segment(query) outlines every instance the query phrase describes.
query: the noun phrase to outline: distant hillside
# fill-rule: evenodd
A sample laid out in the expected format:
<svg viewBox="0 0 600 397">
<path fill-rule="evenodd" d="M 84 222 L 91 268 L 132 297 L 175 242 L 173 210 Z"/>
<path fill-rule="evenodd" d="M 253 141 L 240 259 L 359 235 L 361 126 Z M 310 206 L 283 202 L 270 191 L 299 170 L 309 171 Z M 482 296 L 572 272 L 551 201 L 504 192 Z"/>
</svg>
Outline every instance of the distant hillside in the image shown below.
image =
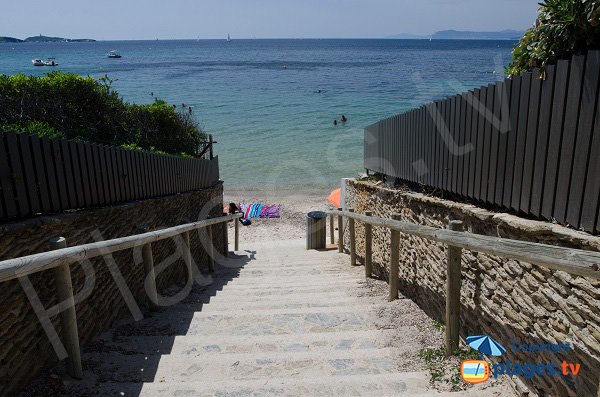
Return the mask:
<svg viewBox="0 0 600 397">
<path fill-rule="evenodd" d="M 19 43 L 24 41 L 16 38 L 8 37 L 4 37 L 0 36 L 0 43 Z"/>
<path fill-rule="evenodd" d="M 429 36 L 425 36 L 412 34 L 404 33 L 394 35 L 386 37 L 390 39 L 429 39 Z"/>
<path fill-rule="evenodd" d="M 93 42 L 97 40 L 91 39 L 70 39 L 59 37 L 53 37 L 40 35 L 36 36 L 29 37 L 24 40 L 19 39 L 12 37 L 0 37 L 0 43 L 12 43 L 33 42 Z"/>
<path fill-rule="evenodd" d="M 522 36 L 524 32 L 512 30 L 505 30 L 498 32 L 482 32 L 466 31 L 447 30 L 443 31 L 439 31 L 431 35 L 432 39 L 452 39 L 475 40 L 519 40 Z"/>
</svg>

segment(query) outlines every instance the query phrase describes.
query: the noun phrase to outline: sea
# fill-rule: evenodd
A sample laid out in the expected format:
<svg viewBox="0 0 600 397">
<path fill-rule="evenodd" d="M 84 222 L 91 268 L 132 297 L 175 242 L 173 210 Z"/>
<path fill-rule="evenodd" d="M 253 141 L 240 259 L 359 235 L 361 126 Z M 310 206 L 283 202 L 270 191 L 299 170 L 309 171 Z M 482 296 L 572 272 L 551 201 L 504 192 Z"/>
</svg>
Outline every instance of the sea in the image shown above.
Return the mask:
<svg viewBox="0 0 600 397">
<path fill-rule="evenodd" d="M 59 65 L 51 69 L 97 78 L 107 76 L 114 81 L 112 86 L 129 103 L 149 103 L 159 98 L 176 105 L 182 112 L 191 110 L 201 128 L 214 136 L 215 148 L 226 189 L 329 188 L 339 183 L 341 177 L 354 177 L 363 171 L 363 150 L 364 128 L 379 120 L 444 97 L 504 79 L 503 71 L 511 59 L 512 41 L 412 40 L 376 39 L 334 39 L 224 40 L 177 40 L 119 41 L 0 44 L 0 74 L 42 75 L 52 68 L 32 66 L 31 59 L 54 57 Z M 110 59 L 105 56 L 111 50 L 120 51 L 122 59 Z M 348 122 L 335 124 L 343 115 L 347 116 Z"/>
</svg>

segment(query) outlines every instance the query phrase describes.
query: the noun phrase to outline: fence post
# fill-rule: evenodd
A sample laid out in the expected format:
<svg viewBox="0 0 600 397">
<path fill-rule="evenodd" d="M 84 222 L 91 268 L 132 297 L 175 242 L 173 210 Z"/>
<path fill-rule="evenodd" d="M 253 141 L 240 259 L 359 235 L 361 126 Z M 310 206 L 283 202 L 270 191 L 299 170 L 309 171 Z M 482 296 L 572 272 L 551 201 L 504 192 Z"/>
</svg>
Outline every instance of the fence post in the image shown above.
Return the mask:
<svg viewBox="0 0 600 397">
<path fill-rule="evenodd" d="M 330 235 L 330 242 L 332 245 L 335 244 L 334 227 L 334 218 L 333 214 L 330 214 L 329 217 Z"/>
<path fill-rule="evenodd" d="M 182 235 L 185 244 L 183 255 L 183 259 L 186 266 L 188 276 L 188 280 L 193 280 L 192 264 L 191 259 L 190 236 L 189 232 L 183 232 Z"/>
<path fill-rule="evenodd" d="M 208 239 L 207 246 L 208 262 L 209 270 L 212 274 L 214 271 L 214 251 L 213 240 L 212 225 L 208 225 L 210 226 L 207 226 L 207 231 Z"/>
<path fill-rule="evenodd" d="M 400 237 L 399 232 L 395 230 L 391 230 L 390 262 L 389 279 L 389 301 L 392 301 L 398 299 L 399 281 L 399 243 Z M 392 215 L 392 219 L 397 220 L 401 219 L 399 214 Z"/>
<path fill-rule="evenodd" d="M 221 223 L 222 231 L 223 239 L 224 239 L 223 243 L 224 251 L 223 256 L 227 258 L 228 256 L 229 249 L 228 246 L 228 231 L 227 222 L 223 222 Z"/>
<path fill-rule="evenodd" d="M 235 232 L 234 245 L 234 249 L 235 251 L 239 251 L 239 227 L 240 221 L 237 217 L 235 220 L 234 218 L 234 228 Z"/>
<path fill-rule="evenodd" d="M 209 134 L 209 143 L 210 147 L 209 152 L 211 154 L 209 154 L 211 161 L 214 157 L 213 148 L 213 138 L 212 134 Z"/>
<path fill-rule="evenodd" d="M 365 223 L 365 277 L 370 278 L 372 274 L 372 225 L 369 223 Z M 372 211 L 366 211 L 365 214 L 367 216 L 372 216 Z"/>
<path fill-rule="evenodd" d="M 338 212 L 341 212 L 337 215 L 338 225 L 338 251 L 339 253 L 343 253 L 344 247 L 344 232 L 343 221 L 343 217 L 341 214 L 342 208 L 337 208 Z"/>
<path fill-rule="evenodd" d="M 348 222 L 349 226 L 350 244 L 350 258 L 351 266 L 357 266 L 356 254 L 355 221 L 353 218 L 349 218 Z M 356 211 L 352 208 L 351 207 L 348 211 L 352 213 Z"/>
<path fill-rule="evenodd" d="M 83 375 L 76 314 L 75 302 L 74 299 L 70 267 L 68 264 L 54 268 L 54 274 L 58 303 L 67 302 L 68 306 L 65 310 L 60 313 L 64 345 L 68 354 L 67 363 L 67 368 L 69 375 L 76 379 L 82 379 Z M 61 237 L 57 237 L 50 240 L 50 245 L 51 251 L 68 247 L 65 238 Z"/>
<path fill-rule="evenodd" d="M 154 267 L 153 255 L 151 243 L 147 243 L 142 248 L 142 253 L 145 272 L 145 288 L 148 295 L 149 301 L 149 307 L 151 311 L 158 311 L 159 308 L 158 303 L 158 295 L 157 291 Z"/>
<path fill-rule="evenodd" d="M 446 353 L 449 357 L 458 349 L 459 343 L 460 319 L 460 301 L 461 279 L 461 263 L 462 249 L 457 247 L 448 246 L 447 253 L 447 272 L 446 295 L 446 333 L 445 337 Z M 449 230 L 463 232 L 463 225 L 462 221 L 453 220 L 449 222 Z"/>
</svg>

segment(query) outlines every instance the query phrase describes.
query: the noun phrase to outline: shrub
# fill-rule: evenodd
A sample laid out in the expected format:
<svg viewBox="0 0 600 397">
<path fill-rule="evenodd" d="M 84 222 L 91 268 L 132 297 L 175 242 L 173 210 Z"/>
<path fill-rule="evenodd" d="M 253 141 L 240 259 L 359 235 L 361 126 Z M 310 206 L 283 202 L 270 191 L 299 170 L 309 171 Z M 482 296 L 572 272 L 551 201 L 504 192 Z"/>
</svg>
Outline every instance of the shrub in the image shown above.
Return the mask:
<svg viewBox="0 0 600 397">
<path fill-rule="evenodd" d="M 513 51 L 513 61 L 506 71 L 507 75 L 514 76 L 519 75 L 534 68 L 543 68 L 548 64 L 554 63 L 559 59 L 566 59 L 575 54 L 582 53 L 588 50 L 600 48 L 600 0 L 546 0 L 541 3 L 536 24 L 526 32 Z"/>
<path fill-rule="evenodd" d="M 52 72 L 43 77 L 28 76 L 21 74 L 12 76 L 0 75 L 0 131 L 10 131 L 27 132 L 42 136 L 59 137 L 118 146 L 126 146 L 172 154 L 195 156 L 201 143 L 206 137 L 188 112 L 178 112 L 175 108 L 160 100 L 150 105 L 137 105 L 124 102 L 111 87 L 112 82 L 107 76 L 98 80 L 60 72 Z"/>
</svg>

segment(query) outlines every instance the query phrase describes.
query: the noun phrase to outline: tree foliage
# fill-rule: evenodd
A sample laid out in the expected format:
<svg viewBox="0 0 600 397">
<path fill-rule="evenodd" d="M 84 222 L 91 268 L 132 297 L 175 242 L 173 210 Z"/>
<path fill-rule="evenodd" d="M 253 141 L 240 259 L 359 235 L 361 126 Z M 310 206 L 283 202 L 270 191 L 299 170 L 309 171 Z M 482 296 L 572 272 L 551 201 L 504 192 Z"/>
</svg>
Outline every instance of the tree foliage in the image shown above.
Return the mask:
<svg viewBox="0 0 600 397">
<path fill-rule="evenodd" d="M 513 51 L 513 61 L 506 71 L 507 75 L 516 76 L 534 68 L 543 68 L 548 64 L 554 63 L 560 59 L 567 59 L 575 54 L 582 53 L 588 50 L 600 48 L 600 0 L 546 0 L 541 3 L 536 24 L 526 32 Z"/>
<path fill-rule="evenodd" d="M 58 72 L 52 72 L 43 77 L 28 76 L 21 74 L 12 76 L 0 75 L 0 131 L 27 132 L 41 136 L 58 137 L 118 146 L 124 146 L 174 154 L 195 155 L 205 136 L 187 111 L 178 112 L 175 108 L 160 100 L 148 105 L 137 105 L 124 102 L 111 87 L 112 81 L 107 77 L 96 80 L 92 78 Z"/>
</svg>

